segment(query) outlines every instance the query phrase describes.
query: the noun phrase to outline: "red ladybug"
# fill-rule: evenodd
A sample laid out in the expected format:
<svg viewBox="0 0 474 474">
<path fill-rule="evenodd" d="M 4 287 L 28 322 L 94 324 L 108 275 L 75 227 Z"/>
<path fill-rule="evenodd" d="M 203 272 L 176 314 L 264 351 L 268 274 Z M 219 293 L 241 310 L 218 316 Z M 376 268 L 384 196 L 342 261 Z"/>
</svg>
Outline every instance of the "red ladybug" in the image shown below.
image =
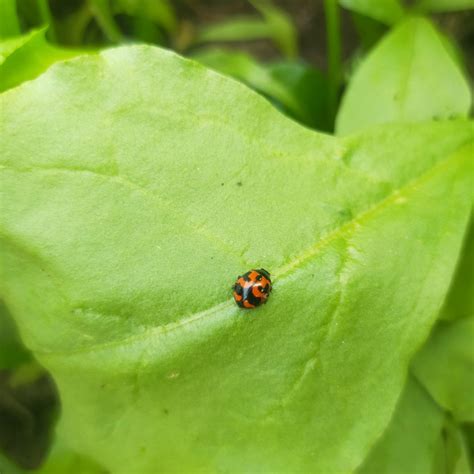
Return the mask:
<svg viewBox="0 0 474 474">
<path fill-rule="evenodd" d="M 240 308 L 251 309 L 266 303 L 272 289 L 272 285 L 269 272 L 264 269 L 253 270 L 253 269 L 238 277 L 233 289 L 233 294 L 235 301 Z"/>
</svg>

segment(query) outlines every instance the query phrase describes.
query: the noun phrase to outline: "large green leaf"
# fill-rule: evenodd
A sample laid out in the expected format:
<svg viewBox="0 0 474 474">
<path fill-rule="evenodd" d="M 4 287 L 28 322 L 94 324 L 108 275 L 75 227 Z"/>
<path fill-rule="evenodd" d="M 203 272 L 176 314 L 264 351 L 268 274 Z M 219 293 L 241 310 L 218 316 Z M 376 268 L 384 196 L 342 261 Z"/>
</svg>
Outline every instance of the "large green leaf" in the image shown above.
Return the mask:
<svg viewBox="0 0 474 474">
<path fill-rule="evenodd" d="M 470 474 L 467 450 L 458 427 L 449 420 L 440 408 L 414 378 L 410 377 L 388 429 L 374 447 L 362 466 L 357 470 L 358 474 L 398 474 L 402 473 L 431 474 Z"/>
<path fill-rule="evenodd" d="M 358 68 L 345 94 L 337 118 L 336 129 L 339 134 L 345 134 L 364 129 L 374 124 L 405 121 L 413 122 L 431 119 L 444 119 L 467 116 L 471 106 L 470 88 L 451 52 L 447 49 L 445 40 L 425 18 L 410 18 L 391 31 L 366 58 Z"/>
<path fill-rule="evenodd" d="M 387 127 L 344 139 L 317 134 L 287 119 L 246 87 L 169 52 L 147 46 L 119 48 L 55 65 L 40 77 L 0 96 L 2 111 L 1 176 L 2 294 L 16 319 L 25 342 L 56 378 L 62 401 L 61 433 L 74 450 L 94 459 L 115 474 L 135 472 L 347 472 L 358 466 L 388 423 L 405 378 L 410 358 L 427 336 L 437 316 L 452 277 L 468 219 L 472 196 L 472 124 L 466 121 Z M 238 309 L 229 296 L 235 275 L 255 266 L 268 268 L 274 278 L 274 292 L 266 306 L 249 313 Z"/>
<path fill-rule="evenodd" d="M 27 80 L 33 79 L 42 73 L 55 62 L 71 58 L 80 54 L 80 51 L 61 48 L 49 44 L 45 37 L 45 29 L 35 30 L 23 36 L 19 37 L 11 38 L 0 44 L 0 92 L 18 85 Z"/>
<path fill-rule="evenodd" d="M 453 413 L 454 417 L 461 422 L 474 422 L 474 317 L 461 319 L 450 323 L 443 322 L 436 329 L 427 344 L 415 359 L 413 369 L 418 378 L 427 388 L 438 403 L 445 408 Z"/>
<path fill-rule="evenodd" d="M 400 0 L 339 0 L 339 2 L 342 6 L 360 14 L 362 14 L 386 24 L 393 24 L 398 22 L 402 17 L 404 13 L 404 10 Z"/>
</svg>

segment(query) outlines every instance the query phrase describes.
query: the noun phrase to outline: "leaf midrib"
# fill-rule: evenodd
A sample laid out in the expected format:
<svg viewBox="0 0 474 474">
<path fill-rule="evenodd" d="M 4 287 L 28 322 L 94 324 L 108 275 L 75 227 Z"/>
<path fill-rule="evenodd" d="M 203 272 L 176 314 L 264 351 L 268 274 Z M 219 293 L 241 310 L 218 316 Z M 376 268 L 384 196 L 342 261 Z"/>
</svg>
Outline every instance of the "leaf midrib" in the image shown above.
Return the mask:
<svg viewBox="0 0 474 474">
<path fill-rule="evenodd" d="M 463 151 L 471 147 L 471 140 L 467 140 L 445 159 L 440 161 L 430 168 L 408 182 L 398 189 L 394 190 L 384 198 L 372 206 L 358 214 L 354 218 L 333 230 L 290 262 L 273 272 L 277 280 L 273 287 L 276 287 L 298 268 L 320 253 L 323 248 L 346 233 L 354 229 L 364 221 L 370 218 L 381 210 L 392 204 L 401 197 L 408 194 L 422 184 L 443 171 L 456 161 L 466 161 L 465 156 L 469 155 Z M 71 351 L 34 351 L 38 354 L 49 357 L 54 356 L 64 357 L 91 353 L 130 344 L 169 333 L 180 329 L 211 316 L 217 312 L 234 307 L 238 311 L 231 298 L 223 302 L 206 309 L 182 318 L 177 321 L 162 325 L 151 327 L 140 333 L 125 338 L 102 344 L 98 344 Z"/>
</svg>

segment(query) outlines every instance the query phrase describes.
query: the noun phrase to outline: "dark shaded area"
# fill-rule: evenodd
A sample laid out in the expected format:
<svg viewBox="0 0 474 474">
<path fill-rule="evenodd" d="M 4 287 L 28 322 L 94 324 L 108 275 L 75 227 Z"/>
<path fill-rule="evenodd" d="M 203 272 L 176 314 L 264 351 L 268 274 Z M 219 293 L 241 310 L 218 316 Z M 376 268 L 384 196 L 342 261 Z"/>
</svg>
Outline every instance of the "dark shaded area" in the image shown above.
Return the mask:
<svg viewBox="0 0 474 474">
<path fill-rule="evenodd" d="M 12 371 L 0 371 L 0 447 L 3 453 L 22 468 L 29 469 L 37 468 L 45 458 L 51 441 L 54 422 L 57 418 L 59 402 L 57 392 L 51 378 L 43 372 L 38 378 L 24 382 L 15 383 Z"/>
<path fill-rule="evenodd" d="M 38 372 L 29 380 L 15 380 L 19 376 L 13 371 L 0 371 L 0 450 L 10 459 L 24 469 L 33 469 L 39 467 L 44 460 L 51 444 L 54 426 L 59 413 L 59 401 L 57 391 L 51 378 L 44 371 Z"/>
</svg>

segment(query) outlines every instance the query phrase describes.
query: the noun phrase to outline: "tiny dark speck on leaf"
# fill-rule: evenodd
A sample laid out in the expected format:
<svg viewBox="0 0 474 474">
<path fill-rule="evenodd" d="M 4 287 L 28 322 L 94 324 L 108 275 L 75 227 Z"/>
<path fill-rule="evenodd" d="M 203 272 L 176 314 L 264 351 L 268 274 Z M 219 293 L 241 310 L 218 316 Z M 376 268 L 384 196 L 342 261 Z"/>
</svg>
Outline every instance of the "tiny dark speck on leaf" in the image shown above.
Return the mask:
<svg viewBox="0 0 474 474">
<path fill-rule="evenodd" d="M 221 183 L 221 186 L 224 186 L 224 183 Z"/>
<path fill-rule="evenodd" d="M 163 413 L 166 415 L 170 414 L 169 413 L 169 410 L 167 409 L 163 409 Z"/>
<path fill-rule="evenodd" d="M 239 186 L 242 186 L 243 183 L 240 181 L 236 183 L 238 187 Z"/>
</svg>

